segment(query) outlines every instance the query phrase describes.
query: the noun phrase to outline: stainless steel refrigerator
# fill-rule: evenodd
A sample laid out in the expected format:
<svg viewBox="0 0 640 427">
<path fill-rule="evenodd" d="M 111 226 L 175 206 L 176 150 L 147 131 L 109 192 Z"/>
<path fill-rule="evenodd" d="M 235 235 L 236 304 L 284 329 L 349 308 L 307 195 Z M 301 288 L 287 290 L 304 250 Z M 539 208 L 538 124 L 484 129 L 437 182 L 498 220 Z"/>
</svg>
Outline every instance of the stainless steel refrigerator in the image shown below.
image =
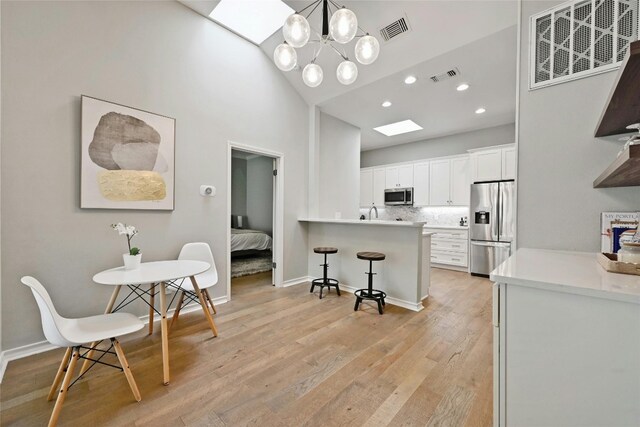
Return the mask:
<svg viewBox="0 0 640 427">
<path fill-rule="evenodd" d="M 470 264 L 471 274 L 481 276 L 488 276 L 490 272 L 508 258 L 511 253 L 511 246 L 515 232 L 515 212 L 514 201 L 515 183 L 511 181 L 501 181 L 499 182 L 478 183 L 471 185 L 470 217 Z"/>
</svg>

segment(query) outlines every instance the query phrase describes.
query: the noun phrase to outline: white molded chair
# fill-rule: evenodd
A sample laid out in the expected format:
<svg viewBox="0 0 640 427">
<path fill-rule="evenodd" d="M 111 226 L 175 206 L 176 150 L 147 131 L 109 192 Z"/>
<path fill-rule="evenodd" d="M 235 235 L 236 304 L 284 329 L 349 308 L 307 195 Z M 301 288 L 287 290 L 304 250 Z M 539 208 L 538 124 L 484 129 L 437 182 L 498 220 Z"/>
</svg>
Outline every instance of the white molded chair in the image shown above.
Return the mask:
<svg viewBox="0 0 640 427">
<path fill-rule="evenodd" d="M 60 316 L 57 312 L 44 286 L 36 278 L 26 276 L 21 279 L 22 283 L 30 288 L 35 298 L 40 311 L 43 329 L 45 336 L 50 343 L 57 346 L 67 348 L 48 395 L 48 401 L 52 400 L 58 390 L 58 386 L 62 383 L 48 426 L 55 426 L 65 399 L 77 361 L 82 358 L 96 362 L 86 357 L 88 352 L 81 354 L 81 349 L 88 350 L 94 349 L 99 352 L 113 354 L 110 349 L 105 351 L 85 346 L 86 343 L 99 342 L 109 339 L 136 400 L 140 402 L 141 396 L 117 337 L 137 331 L 143 328 L 144 324 L 136 316 L 126 313 L 116 313 L 71 319 Z"/>
<path fill-rule="evenodd" d="M 170 327 L 174 324 L 178 317 L 184 302 L 185 297 L 191 302 L 200 302 L 203 310 L 208 310 L 208 304 L 211 308 L 214 314 L 218 313 L 209 294 L 208 289 L 217 284 L 218 280 L 218 276 L 212 252 L 208 243 L 197 242 L 195 243 L 188 243 L 183 246 L 178 257 L 179 260 L 184 260 L 203 261 L 211 264 L 211 268 L 205 272 L 195 276 L 196 283 L 202 294 L 202 300 L 197 294 L 193 285 L 190 281 L 184 281 Z M 214 323 L 211 323 L 214 335 L 218 335 L 217 330 Z M 205 313 L 206 316 L 210 313 Z"/>
</svg>

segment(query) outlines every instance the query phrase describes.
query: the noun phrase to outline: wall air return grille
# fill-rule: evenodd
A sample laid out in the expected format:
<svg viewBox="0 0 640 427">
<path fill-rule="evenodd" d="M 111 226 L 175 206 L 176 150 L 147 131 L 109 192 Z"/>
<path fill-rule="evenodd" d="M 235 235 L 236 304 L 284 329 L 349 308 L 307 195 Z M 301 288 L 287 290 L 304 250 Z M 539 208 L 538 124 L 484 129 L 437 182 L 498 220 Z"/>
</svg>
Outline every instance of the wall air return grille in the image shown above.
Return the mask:
<svg viewBox="0 0 640 427">
<path fill-rule="evenodd" d="M 391 39 L 409 31 L 410 29 L 408 24 L 408 20 L 404 17 L 403 17 L 380 29 L 380 33 L 384 41 L 387 42 L 391 40 Z"/>
<path fill-rule="evenodd" d="M 607 71 L 617 68 L 624 57 L 631 42 L 638 39 L 639 0 L 580 0 L 564 3 L 531 17 L 530 28 L 530 90 Z"/>
</svg>

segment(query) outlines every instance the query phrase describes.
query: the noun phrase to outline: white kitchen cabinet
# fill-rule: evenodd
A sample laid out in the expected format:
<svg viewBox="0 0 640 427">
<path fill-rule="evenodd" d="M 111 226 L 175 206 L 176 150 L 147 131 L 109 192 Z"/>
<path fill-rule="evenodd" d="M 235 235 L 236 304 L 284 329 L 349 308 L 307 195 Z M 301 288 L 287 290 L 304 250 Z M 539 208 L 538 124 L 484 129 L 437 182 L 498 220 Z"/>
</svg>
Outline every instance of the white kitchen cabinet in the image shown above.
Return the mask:
<svg viewBox="0 0 640 427">
<path fill-rule="evenodd" d="M 470 190 L 469 167 L 469 159 L 466 155 L 465 157 L 451 159 L 451 176 L 450 180 L 451 184 L 450 195 L 450 205 L 461 206 L 468 206 L 470 202 Z"/>
<path fill-rule="evenodd" d="M 506 180 L 516 178 L 516 152 L 515 145 L 509 144 L 510 145 L 497 146 L 480 149 L 469 150 L 470 154 L 470 169 L 471 173 L 470 182 L 480 182 Z"/>
<path fill-rule="evenodd" d="M 468 206 L 469 202 L 470 181 L 469 178 L 469 160 L 468 156 L 459 157 L 430 161 L 429 195 L 430 205 L 439 206 Z"/>
<path fill-rule="evenodd" d="M 469 247 L 468 230 L 463 228 L 450 228 L 442 229 L 425 227 L 423 231 L 433 233 L 431 240 L 431 253 L 430 257 L 432 265 L 439 268 L 451 269 L 461 271 L 467 271 Z"/>
<path fill-rule="evenodd" d="M 516 179 L 516 166 L 517 162 L 516 151 L 515 146 L 510 148 L 506 148 L 502 150 L 502 179 Z"/>
<path fill-rule="evenodd" d="M 473 154 L 475 174 L 474 181 L 496 181 L 502 179 L 502 166 L 503 160 L 502 149 L 498 148 L 484 151 L 480 151 Z"/>
<path fill-rule="evenodd" d="M 442 160 L 435 160 L 430 162 L 429 195 L 429 204 L 439 206 L 448 205 L 450 198 L 450 186 L 451 164 L 450 159 L 444 159 Z"/>
<path fill-rule="evenodd" d="M 369 206 L 374 202 L 373 193 L 373 169 L 361 169 L 360 174 L 360 206 L 365 207 Z"/>
<path fill-rule="evenodd" d="M 429 184 L 430 180 L 429 173 L 429 162 L 423 162 L 414 164 L 414 179 L 413 186 L 414 190 L 413 194 L 414 202 L 414 206 L 425 206 L 429 205 Z"/>
<path fill-rule="evenodd" d="M 380 207 L 384 206 L 384 191 L 386 187 L 385 184 L 385 168 L 373 168 L 373 202 L 376 206 Z"/>
<path fill-rule="evenodd" d="M 597 254 L 528 249 L 520 249 L 492 273 L 491 278 L 495 283 L 493 296 L 494 356 L 494 427 L 516 426 L 640 426 L 640 277 L 605 272 L 597 262 Z"/>
<path fill-rule="evenodd" d="M 386 188 L 398 188 L 413 187 L 413 176 L 414 172 L 413 167 L 413 163 L 408 165 L 404 165 L 387 167 L 385 171 L 385 182 Z"/>
</svg>

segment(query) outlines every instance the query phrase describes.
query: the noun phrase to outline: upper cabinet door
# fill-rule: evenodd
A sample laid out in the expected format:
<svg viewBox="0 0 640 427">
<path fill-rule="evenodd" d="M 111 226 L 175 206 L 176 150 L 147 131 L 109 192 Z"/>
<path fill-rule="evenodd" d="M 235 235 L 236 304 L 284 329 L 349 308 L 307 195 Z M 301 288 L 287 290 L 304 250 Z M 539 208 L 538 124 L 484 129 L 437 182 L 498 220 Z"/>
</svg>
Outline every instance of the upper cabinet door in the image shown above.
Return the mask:
<svg viewBox="0 0 640 427">
<path fill-rule="evenodd" d="M 399 187 L 405 188 L 406 187 L 414 187 L 414 167 L 413 163 L 408 165 L 403 165 L 398 167 L 398 181 Z"/>
<path fill-rule="evenodd" d="M 374 168 L 373 171 L 373 203 L 377 206 L 384 206 L 384 191 L 386 187 L 386 168 Z"/>
<path fill-rule="evenodd" d="M 502 180 L 502 166 L 503 162 L 502 153 L 502 149 L 498 148 L 474 153 L 473 157 L 474 165 L 473 169 L 475 173 L 473 177 L 473 182 L 492 181 Z"/>
<path fill-rule="evenodd" d="M 360 207 L 370 206 L 373 202 L 373 170 L 369 169 L 365 170 L 360 170 Z"/>
<path fill-rule="evenodd" d="M 386 173 L 385 178 L 385 188 L 395 188 L 399 187 L 399 170 L 397 166 L 392 166 L 394 167 L 389 167 L 385 168 Z"/>
<path fill-rule="evenodd" d="M 429 162 L 423 162 L 414 164 L 413 184 L 414 192 L 413 194 L 415 206 L 425 206 L 429 205 Z"/>
<path fill-rule="evenodd" d="M 437 206 L 445 206 L 450 204 L 450 194 L 451 162 L 448 158 L 444 160 L 430 161 L 429 182 L 429 204 Z"/>
<path fill-rule="evenodd" d="M 516 169 L 517 159 L 515 146 L 511 148 L 506 148 L 502 150 L 502 179 L 516 179 Z"/>
<path fill-rule="evenodd" d="M 469 164 L 469 157 L 463 157 L 451 159 L 451 176 L 450 205 L 464 206 L 468 206 L 470 202 L 470 187 Z"/>
</svg>

